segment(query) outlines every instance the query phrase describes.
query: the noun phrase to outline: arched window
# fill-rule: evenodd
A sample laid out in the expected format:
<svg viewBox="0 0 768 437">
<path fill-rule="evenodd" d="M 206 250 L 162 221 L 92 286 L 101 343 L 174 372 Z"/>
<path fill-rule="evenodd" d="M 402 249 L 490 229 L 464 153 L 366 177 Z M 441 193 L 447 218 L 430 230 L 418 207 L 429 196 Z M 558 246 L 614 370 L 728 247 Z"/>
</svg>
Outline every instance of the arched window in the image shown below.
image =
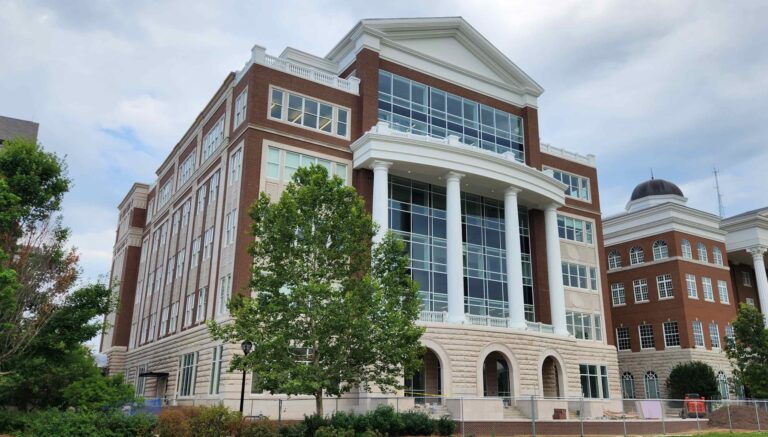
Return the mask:
<svg viewBox="0 0 768 437">
<path fill-rule="evenodd" d="M 720 370 L 717 375 L 718 383 L 718 388 L 719 394 L 721 399 L 729 399 L 729 389 L 727 377 L 724 372 Z"/>
<path fill-rule="evenodd" d="M 697 253 L 699 261 L 708 262 L 708 253 L 706 247 L 703 243 L 701 243 L 701 242 L 697 244 Z"/>
<path fill-rule="evenodd" d="M 633 375 L 629 372 L 624 372 L 622 375 L 622 394 L 624 399 L 635 399 L 635 391 L 634 380 Z"/>
<path fill-rule="evenodd" d="M 644 262 L 644 252 L 642 248 L 638 246 L 636 246 L 631 249 L 630 250 L 630 264 L 633 265 L 639 264 Z"/>
<path fill-rule="evenodd" d="M 613 269 L 620 268 L 621 266 L 621 256 L 619 252 L 615 251 L 611 251 L 608 256 L 608 265 L 609 269 Z"/>
<path fill-rule="evenodd" d="M 652 371 L 647 371 L 645 375 L 644 381 L 645 387 L 646 399 L 659 399 L 660 397 L 658 381 L 657 374 Z"/>
<path fill-rule="evenodd" d="M 681 251 L 683 258 L 688 259 L 692 259 L 692 249 L 690 243 L 687 239 L 683 239 L 681 242 Z"/>
<path fill-rule="evenodd" d="M 657 240 L 652 247 L 654 260 L 658 260 L 668 258 L 668 247 L 665 241 L 661 240 Z"/>
<path fill-rule="evenodd" d="M 723 256 L 721 251 L 719 247 L 714 247 L 712 253 L 713 251 L 713 262 L 717 265 L 723 266 Z"/>
</svg>

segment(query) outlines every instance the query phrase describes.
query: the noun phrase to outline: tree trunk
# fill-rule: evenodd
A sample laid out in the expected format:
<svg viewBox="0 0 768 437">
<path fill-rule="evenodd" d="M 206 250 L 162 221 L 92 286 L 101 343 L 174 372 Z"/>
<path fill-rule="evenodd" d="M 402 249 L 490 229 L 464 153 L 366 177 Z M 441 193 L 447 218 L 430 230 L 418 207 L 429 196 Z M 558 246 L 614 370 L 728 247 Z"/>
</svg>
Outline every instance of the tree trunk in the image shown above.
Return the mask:
<svg viewBox="0 0 768 437">
<path fill-rule="evenodd" d="M 316 407 L 316 413 L 319 417 L 323 417 L 324 416 L 323 407 L 323 393 L 322 389 L 315 393 Z"/>
</svg>

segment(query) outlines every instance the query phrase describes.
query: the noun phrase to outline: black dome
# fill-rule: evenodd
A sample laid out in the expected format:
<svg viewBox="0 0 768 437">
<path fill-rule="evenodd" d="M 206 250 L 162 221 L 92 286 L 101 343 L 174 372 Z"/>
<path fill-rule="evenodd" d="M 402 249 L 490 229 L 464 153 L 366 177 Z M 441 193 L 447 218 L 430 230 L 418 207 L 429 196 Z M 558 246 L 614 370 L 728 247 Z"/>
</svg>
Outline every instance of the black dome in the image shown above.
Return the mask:
<svg viewBox="0 0 768 437">
<path fill-rule="evenodd" d="M 630 201 L 632 201 L 650 196 L 659 195 L 676 195 L 684 197 L 682 192 L 678 186 L 671 182 L 661 179 L 651 179 L 636 186 L 632 193 Z"/>
</svg>

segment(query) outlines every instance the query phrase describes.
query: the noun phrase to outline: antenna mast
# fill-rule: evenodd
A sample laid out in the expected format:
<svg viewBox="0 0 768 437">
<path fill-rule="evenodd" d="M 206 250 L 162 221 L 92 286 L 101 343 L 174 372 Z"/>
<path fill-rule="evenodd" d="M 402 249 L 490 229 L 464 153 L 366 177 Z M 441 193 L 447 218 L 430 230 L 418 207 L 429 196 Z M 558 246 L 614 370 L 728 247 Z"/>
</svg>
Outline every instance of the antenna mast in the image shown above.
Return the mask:
<svg viewBox="0 0 768 437">
<path fill-rule="evenodd" d="M 722 199 L 722 195 L 720 190 L 719 181 L 718 177 L 719 171 L 715 166 L 713 170 L 715 181 L 715 185 L 718 204 L 718 211 L 720 218 L 723 218 L 725 214 L 725 210 Z"/>
</svg>

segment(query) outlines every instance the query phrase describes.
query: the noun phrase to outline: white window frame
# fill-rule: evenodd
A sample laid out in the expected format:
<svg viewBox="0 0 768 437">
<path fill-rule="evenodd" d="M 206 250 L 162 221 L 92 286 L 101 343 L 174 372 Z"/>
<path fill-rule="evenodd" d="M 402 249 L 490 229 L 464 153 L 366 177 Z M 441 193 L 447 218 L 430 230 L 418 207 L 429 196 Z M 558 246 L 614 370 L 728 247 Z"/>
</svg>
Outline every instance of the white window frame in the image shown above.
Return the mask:
<svg viewBox="0 0 768 437">
<path fill-rule="evenodd" d="M 179 301 L 176 301 L 171 305 L 169 327 L 168 335 L 172 334 L 176 332 L 177 328 L 179 313 Z"/>
<path fill-rule="evenodd" d="M 704 300 L 708 302 L 715 302 L 714 292 L 711 278 L 705 277 L 701 277 Z"/>
<path fill-rule="evenodd" d="M 162 308 L 161 315 L 160 331 L 159 336 L 161 337 L 165 335 L 167 335 L 168 321 L 169 315 L 169 308 L 170 307 L 166 306 Z"/>
<path fill-rule="evenodd" d="M 741 272 L 742 280 L 742 284 L 746 287 L 752 287 L 752 282 L 751 275 L 749 271 L 743 271 Z"/>
<path fill-rule="evenodd" d="M 239 180 L 242 172 L 242 159 L 243 149 L 244 148 L 240 147 L 230 155 L 229 164 L 229 172 L 230 170 L 228 185 L 232 185 L 234 182 Z"/>
<path fill-rule="evenodd" d="M 692 250 L 691 244 L 690 244 L 689 240 L 685 239 L 681 239 L 681 254 L 684 259 L 693 259 Z"/>
<path fill-rule="evenodd" d="M 561 270 L 564 286 L 581 290 L 593 292 L 597 291 L 597 272 L 596 268 L 587 265 L 569 262 L 565 261 L 561 261 Z"/>
<path fill-rule="evenodd" d="M 644 251 L 642 247 L 638 246 L 634 246 L 629 250 L 630 258 L 630 265 L 638 265 L 644 263 Z"/>
<path fill-rule="evenodd" d="M 649 291 L 647 282 L 647 278 L 641 278 L 633 280 L 633 289 L 634 301 L 636 304 L 649 302 Z M 638 293 L 640 293 L 641 297 L 644 292 L 645 299 L 638 299 Z"/>
<path fill-rule="evenodd" d="M 712 250 L 713 259 L 713 263 L 719 266 L 723 266 L 724 265 L 724 261 L 722 252 L 720 248 L 716 246 L 714 246 Z"/>
<path fill-rule="evenodd" d="M 214 233 L 214 227 L 212 226 L 206 230 L 204 235 L 203 252 L 202 260 L 207 260 L 211 258 L 213 249 Z"/>
<path fill-rule="evenodd" d="M 219 315 L 224 315 L 228 314 L 228 310 L 227 306 L 231 298 L 232 286 L 232 273 L 224 275 L 220 279 L 219 290 L 218 294 L 217 313 Z"/>
<path fill-rule="evenodd" d="M 623 283 L 612 283 L 611 286 L 612 306 L 622 306 L 626 305 L 626 295 L 624 285 Z"/>
<path fill-rule="evenodd" d="M 193 315 L 194 317 L 194 308 L 196 293 L 189 293 L 186 297 L 184 316 L 183 325 L 184 328 L 191 326 L 194 322 Z"/>
<path fill-rule="evenodd" d="M 696 276 L 692 274 L 686 274 L 686 282 L 687 294 L 688 298 L 694 299 L 698 299 L 698 292 L 697 287 Z"/>
<path fill-rule="evenodd" d="M 209 383 L 209 395 L 216 395 L 220 394 L 221 384 L 221 373 L 224 361 L 223 356 L 224 352 L 223 345 L 213 346 L 212 352 L 211 369 L 211 375 Z"/>
<path fill-rule="evenodd" d="M 590 178 L 584 176 L 561 170 L 556 168 L 545 166 L 544 169 L 553 171 L 553 178 L 565 184 L 567 187 L 565 191 L 565 196 L 585 202 L 592 202 Z M 576 196 L 571 189 L 571 179 L 575 179 L 575 184 L 577 187 Z"/>
<path fill-rule="evenodd" d="M 721 340 L 720 336 L 719 327 L 716 322 L 713 321 L 709 323 L 709 330 L 711 349 L 721 349 Z"/>
<path fill-rule="evenodd" d="M 208 185 L 209 189 L 208 204 L 213 204 L 215 208 L 215 203 L 218 197 L 219 186 L 220 182 L 220 172 L 218 169 L 211 177 Z"/>
<path fill-rule="evenodd" d="M 199 262 L 199 258 L 201 242 L 201 237 L 197 237 L 192 241 L 191 256 L 190 268 L 194 268 L 198 266 Z"/>
<path fill-rule="evenodd" d="M 669 248 L 667 244 L 664 240 L 656 240 L 653 244 L 652 249 L 653 257 L 654 261 L 666 259 L 669 257 Z"/>
<path fill-rule="evenodd" d="M 674 289 L 671 274 L 663 274 L 656 277 L 657 288 L 659 299 L 660 300 L 674 299 Z"/>
<path fill-rule="evenodd" d="M 191 199 L 187 199 L 182 205 L 181 212 L 182 210 L 182 215 L 181 226 L 183 227 L 188 225 L 189 223 L 190 216 L 191 212 Z"/>
<path fill-rule="evenodd" d="M 204 162 L 213 155 L 224 142 L 225 138 L 225 117 L 223 114 L 206 134 L 203 138 L 201 154 L 201 163 Z"/>
<path fill-rule="evenodd" d="M 680 334 L 679 325 L 677 321 L 667 321 L 663 323 L 663 328 L 662 330 L 664 338 L 664 342 L 665 348 L 681 348 L 681 338 Z M 670 342 L 674 343 L 676 337 L 676 344 L 669 344 Z"/>
<path fill-rule="evenodd" d="M 344 162 L 339 162 L 332 157 L 320 156 L 308 153 L 304 150 L 271 144 L 265 145 L 264 154 L 267 158 L 263 160 L 263 170 L 265 180 L 274 181 L 284 184 L 289 183 L 293 176 L 292 172 L 289 176 L 287 169 L 292 169 L 293 173 L 300 168 L 322 161 L 329 163 L 328 168 L 329 177 L 338 176 L 343 179 L 345 185 L 350 185 L 350 177 L 348 173 L 350 167 L 348 163 Z M 287 156 L 290 155 L 298 155 L 298 165 L 294 168 L 287 166 Z M 271 167 L 277 165 L 277 176 L 270 175 Z M 278 162 L 272 162 L 273 151 L 277 153 Z M 307 164 L 304 163 L 305 160 L 310 162 Z"/>
<path fill-rule="evenodd" d="M 655 335 L 653 331 L 653 324 L 643 324 L 638 326 L 638 330 L 640 342 L 640 350 L 655 350 Z M 643 340 L 650 338 L 652 344 L 652 347 L 645 347 Z M 650 337 L 648 335 L 644 336 L 643 333 L 643 327 L 650 327 Z"/>
<path fill-rule="evenodd" d="M 159 209 L 163 207 L 171 200 L 173 193 L 173 179 L 171 179 L 164 184 L 163 184 L 158 193 L 158 197 L 157 208 Z"/>
<path fill-rule="evenodd" d="M 631 337 L 629 327 L 616 327 L 617 350 L 622 351 L 632 350 L 631 343 Z M 626 333 L 626 337 L 625 337 L 619 333 Z M 622 343 L 625 339 L 626 344 Z"/>
<path fill-rule="evenodd" d="M 725 304 L 730 304 L 729 293 L 727 286 L 727 282 L 724 280 L 717 280 L 718 291 L 718 295 L 720 303 Z"/>
<path fill-rule="evenodd" d="M 193 150 L 185 160 L 181 163 L 179 167 L 178 186 L 180 187 L 190 180 L 193 175 L 195 170 L 196 158 L 196 151 Z"/>
<path fill-rule="evenodd" d="M 622 267 L 622 263 L 621 254 L 617 251 L 613 250 L 615 251 L 611 251 L 608 255 L 608 266 L 609 270 L 612 270 L 617 269 Z"/>
<path fill-rule="evenodd" d="M 247 112 L 247 97 L 248 87 L 245 87 L 241 93 L 236 97 L 234 105 L 234 127 L 237 128 L 245 121 Z"/>
<path fill-rule="evenodd" d="M 694 340 L 694 346 L 697 347 L 701 347 L 701 348 L 705 347 L 705 342 L 703 329 L 703 325 L 700 320 L 695 320 L 692 324 L 692 328 Z"/>
<path fill-rule="evenodd" d="M 316 132 L 335 137 L 349 140 L 350 136 L 351 116 L 352 112 L 350 108 L 344 107 L 336 104 L 303 94 L 277 87 L 271 86 L 269 88 L 267 113 L 268 119 L 287 124 L 314 132 Z M 332 114 L 331 121 L 332 127 L 331 132 L 309 126 L 303 125 L 303 119 L 306 112 L 306 100 L 316 102 L 318 106 L 318 112 L 315 116 L 317 117 L 319 127 L 320 119 L 320 105 L 326 105 L 332 107 Z M 288 120 L 289 106 L 289 99 L 291 95 L 296 97 L 302 99 L 302 117 L 301 124 Z M 273 117 L 272 112 L 273 93 L 276 90 L 282 93 L 281 110 L 280 118 Z M 344 125 L 346 133 L 343 135 L 338 135 L 340 123 Z M 340 112 L 346 112 L 346 122 L 340 121 Z"/>
<path fill-rule="evenodd" d="M 197 306 L 194 319 L 194 323 L 198 323 L 204 321 L 206 316 L 207 305 L 208 293 L 208 286 L 203 286 L 198 291 Z"/>
<path fill-rule="evenodd" d="M 180 356 L 179 363 L 179 368 L 177 384 L 178 388 L 178 395 L 181 399 L 195 396 L 195 391 L 197 371 L 197 367 L 199 356 L 198 352 L 190 352 Z"/>
<path fill-rule="evenodd" d="M 709 262 L 708 255 L 708 251 L 706 246 L 703 242 L 699 242 L 698 244 L 697 242 L 697 256 L 699 261 L 704 262 Z"/>
<path fill-rule="evenodd" d="M 557 217 L 558 227 L 558 231 L 560 239 L 590 245 L 594 245 L 594 237 L 593 232 L 594 226 L 592 222 L 585 219 L 572 217 L 571 216 L 558 214 Z"/>
</svg>

